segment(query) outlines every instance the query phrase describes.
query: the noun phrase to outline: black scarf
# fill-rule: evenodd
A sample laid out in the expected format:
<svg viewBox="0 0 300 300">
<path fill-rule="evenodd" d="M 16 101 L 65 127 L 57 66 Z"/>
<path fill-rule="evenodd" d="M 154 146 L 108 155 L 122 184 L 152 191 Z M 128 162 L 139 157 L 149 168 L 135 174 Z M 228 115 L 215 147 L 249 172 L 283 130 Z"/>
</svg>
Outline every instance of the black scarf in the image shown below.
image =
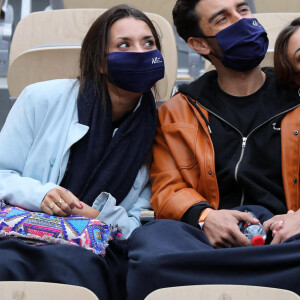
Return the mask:
<svg viewBox="0 0 300 300">
<path fill-rule="evenodd" d="M 111 100 L 107 99 L 105 108 L 97 98 L 94 91 L 92 83 L 79 94 L 77 102 L 79 123 L 89 126 L 89 130 L 85 136 L 71 147 L 71 151 L 68 166 L 61 185 L 70 191 L 82 201 L 91 205 L 99 194 L 105 191 L 115 197 L 118 205 L 125 198 L 133 185 L 134 181 L 141 166 L 150 152 L 156 129 L 157 119 L 157 113 L 154 98 L 151 92 L 144 93 L 140 106 L 133 113 L 129 114 L 121 124 L 113 137 L 112 136 L 113 129 L 112 122 L 112 109 Z"/>
</svg>

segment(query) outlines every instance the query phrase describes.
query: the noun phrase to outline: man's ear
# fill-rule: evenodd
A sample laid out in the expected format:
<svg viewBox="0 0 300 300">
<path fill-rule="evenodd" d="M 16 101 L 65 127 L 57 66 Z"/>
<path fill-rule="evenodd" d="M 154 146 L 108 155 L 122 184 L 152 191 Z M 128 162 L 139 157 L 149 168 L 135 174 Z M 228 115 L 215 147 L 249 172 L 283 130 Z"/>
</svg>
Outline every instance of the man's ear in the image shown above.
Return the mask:
<svg viewBox="0 0 300 300">
<path fill-rule="evenodd" d="M 211 51 L 211 49 L 208 44 L 206 40 L 202 38 L 196 37 L 190 37 L 188 40 L 188 45 L 194 50 L 198 53 L 202 55 L 209 55 Z"/>
</svg>

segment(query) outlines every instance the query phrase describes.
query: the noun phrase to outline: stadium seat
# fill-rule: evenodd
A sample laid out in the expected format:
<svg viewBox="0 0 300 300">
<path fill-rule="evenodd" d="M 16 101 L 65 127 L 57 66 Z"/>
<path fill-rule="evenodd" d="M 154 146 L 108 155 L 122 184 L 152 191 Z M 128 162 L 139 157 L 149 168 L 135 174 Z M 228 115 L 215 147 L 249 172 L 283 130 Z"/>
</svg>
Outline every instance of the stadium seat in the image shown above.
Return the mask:
<svg viewBox="0 0 300 300">
<path fill-rule="evenodd" d="M 86 33 L 94 20 L 106 10 L 104 9 L 63 9 L 61 10 L 45 11 L 33 13 L 27 16 L 18 23 L 12 40 L 9 60 L 8 81 L 8 85 L 10 96 L 14 98 L 18 97 L 23 88 L 31 83 L 58 78 L 74 78 L 78 76 L 78 57 L 81 43 Z M 165 78 L 158 82 L 159 100 L 164 99 L 168 99 L 171 95 L 177 72 L 177 53 L 175 40 L 173 31 L 171 26 L 164 18 L 157 14 L 147 13 L 149 17 L 156 25 L 161 36 L 162 52 L 164 54 L 166 70 Z M 61 58 L 58 53 L 63 53 Z"/>
<path fill-rule="evenodd" d="M 28 85 L 35 82 L 58 78 L 76 78 L 79 73 L 79 58 L 81 47 L 79 46 L 59 46 L 55 47 L 47 47 L 35 48 L 24 51 L 21 55 L 17 56 L 9 68 L 8 77 L 8 87 L 11 98 L 17 98 L 23 89 Z"/>
<path fill-rule="evenodd" d="M 281 289 L 262 287 L 255 286 L 235 285 L 194 285 L 192 286 L 183 286 L 159 289 L 153 292 L 146 297 L 145 300 L 179 300 L 183 299 L 188 300 L 197 300 L 199 299 L 212 300 L 268 300 L 266 299 L 275 300 L 300 300 L 300 297 L 296 294 L 290 291 Z"/>
<path fill-rule="evenodd" d="M 256 13 L 275 12 L 299 12 L 300 14 L 300 1 L 298 0 L 254 0 L 255 5 Z"/>
<path fill-rule="evenodd" d="M 129 5 L 137 8 L 143 11 L 158 14 L 162 16 L 173 26 L 172 10 L 177 0 L 145 0 L 141 1 L 131 0 L 109 0 L 111 1 L 103 0 L 84 0 L 86 1 L 78 0 L 58 0 L 63 2 L 64 7 L 68 9 L 73 8 L 110 8 L 116 5 L 125 3 Z"/>
<path fill-rule="evenodd" d="M 286 26 L 293 20 L 298 17 L 300 17 L 300 7 L 298 11 L 299 12 L 289 13 L 258 13 L 254 14 L 256 18 L 260 21 L 263 26 L 268 34 L 269 42 L 269 47 L 270 49 L 274 49 L 276 39 L 281 30 Z M 300 0 L 297 0 L 299 4 L 300 4 Z"/>
<path fill-rule="evenodd" d="M 0 300 L 6 300 L 10 299 L 21 300 L 42 300 L 40 299 L 47 300 L 99 300 L 97 296 L 93 292 L 86 288 L 77 286 L 62 284 L 55 283 L 37 282 L 15 281 L 2 281 L 0 284 Z"/>
</svg>

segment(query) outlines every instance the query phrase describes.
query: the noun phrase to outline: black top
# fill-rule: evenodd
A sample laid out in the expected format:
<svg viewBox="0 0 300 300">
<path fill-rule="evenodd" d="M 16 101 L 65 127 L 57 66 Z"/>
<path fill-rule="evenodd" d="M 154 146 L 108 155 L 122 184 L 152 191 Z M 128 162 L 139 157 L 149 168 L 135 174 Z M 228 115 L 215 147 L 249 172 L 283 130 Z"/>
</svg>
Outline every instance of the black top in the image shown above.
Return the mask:
<svg viewBox="0 0 300 300">
<path fill-rule="evenodd" d="M 197 91 L 195 83 L 193 88 L 184 87 L 183 91 L 188 93 L 193 99 L 197 99 L 199 104 L 209 112 L 209 125 L 212 131 L 211 136 L 215 153 L 215 167 L 219 190 L 220 200 L 219 209 L 232 208 L 244 204 L 251 204 L 262 205 L 275 214 L 286 213 L 286 208 L 281 167 L 281 147 L 280 124 L 283 117 L 291 110 L 300 104 L 296 90 L 287 90 L 277 85 L 272 69 L 265 69 L 267 77 L 262 87 L 252 95 L 241 97 L 232 96 L 222 91 L 218 84 L 217 73 L 213 72 L 204 78 L 206 88 Z M 200 214 L 207 204 L 203 203 L 192 207 L 184 216 L 182 220 L 196 226 Z"/>
</svg>

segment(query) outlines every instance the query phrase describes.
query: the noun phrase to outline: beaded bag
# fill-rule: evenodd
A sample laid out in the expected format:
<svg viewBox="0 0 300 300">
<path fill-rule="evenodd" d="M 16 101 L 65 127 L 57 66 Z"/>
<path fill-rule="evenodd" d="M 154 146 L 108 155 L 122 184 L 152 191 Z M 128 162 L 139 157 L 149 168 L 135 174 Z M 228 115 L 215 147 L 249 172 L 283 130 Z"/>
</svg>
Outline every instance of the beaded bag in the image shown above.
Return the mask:
<svg viewBox="0 0 300 300">
<path fill-rule="evenodd" d="M 23 240 L 25 242 L 36 245 L 55 244 L 66 244 L 78 246 L 88 249 L 99 255 L 105 255 L 105 248 L 107 247 L 110 240 L 121 238 L 121 230 L 116 226 L 111 226 L 104 223 L 97 219 L 93 219 L 79 216 L 71 216 L 65 217 L 51 216 L 45 213 L 28 211 L 22 208 L 6 205 L 2 203 L 0 210 L 0 238 L 15 238 Z"/>
</svg>

